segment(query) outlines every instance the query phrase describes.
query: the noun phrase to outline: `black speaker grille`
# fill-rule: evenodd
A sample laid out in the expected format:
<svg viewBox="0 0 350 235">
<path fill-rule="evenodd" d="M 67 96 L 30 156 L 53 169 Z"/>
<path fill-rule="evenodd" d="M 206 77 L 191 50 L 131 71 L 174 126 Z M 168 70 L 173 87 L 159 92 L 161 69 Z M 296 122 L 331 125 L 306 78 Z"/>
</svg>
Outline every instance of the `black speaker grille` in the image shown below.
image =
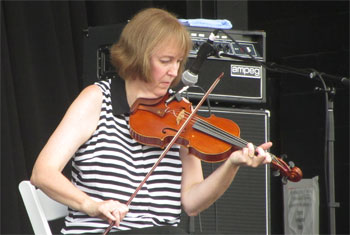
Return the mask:
<svg viewBox="0 0 350 235">
<path fill-rule="evenodd" d="M 181 227 L 193 234 L 269 234 L 269 177 L 269 166 L 263 166 L 256 168 L 241 167 L 234 181 L 225 193 L 217 202 L 197 216 L 190 218 L 183 213 L 182 218 Z M 223 117 L 232 120 L 237 123 L 241 130 L 241 138 L 258 145 L 268 140 L 268 136 L 269 112 L 265 110 L 248 110 L 220 108 L 215 108 L 210 111 L 217 116 Z M 205 178 L 223 163 L 210 163 L 202 162 L 203 172 Z M 204 106 L 197 114 L 206 116 L 208 112 Z"/>
</svg>

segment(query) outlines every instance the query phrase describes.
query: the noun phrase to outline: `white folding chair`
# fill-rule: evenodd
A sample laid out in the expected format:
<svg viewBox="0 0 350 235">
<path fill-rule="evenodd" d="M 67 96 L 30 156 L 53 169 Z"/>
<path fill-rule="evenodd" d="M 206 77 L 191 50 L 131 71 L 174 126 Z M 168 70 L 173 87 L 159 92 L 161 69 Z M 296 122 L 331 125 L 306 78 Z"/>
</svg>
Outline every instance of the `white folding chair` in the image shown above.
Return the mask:
<svg viewBox="0 0 350 235">
<path fill-rule="evenodd" d="M 38 235 L 52 235 L 52 233 L 48 221 L 56 220 L 65 216 L 68 214 L 68 210 L 67 206 L 57 202 L 49 197 L 39 189 L 37 189 L 28 181 L 22 181 L 19 185 L 19 190 L 22 198 L 24 202 L 25 207 L 35 234 Z"/>
</svg>

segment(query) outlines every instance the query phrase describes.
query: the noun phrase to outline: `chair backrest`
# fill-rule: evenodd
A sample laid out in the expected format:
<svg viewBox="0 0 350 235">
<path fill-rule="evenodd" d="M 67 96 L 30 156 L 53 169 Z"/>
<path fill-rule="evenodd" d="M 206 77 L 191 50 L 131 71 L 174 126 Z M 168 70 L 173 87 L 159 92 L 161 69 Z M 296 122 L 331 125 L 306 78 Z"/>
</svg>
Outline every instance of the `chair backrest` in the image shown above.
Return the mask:
<svg viewBox="0 0 350 235">
<path fill-rule="evenodd" d="M 49 197 L 39 189 L 37 189 L 28 181 L 22 181 L 19 185 L 19 190 L 22 198 L 24 202 L 25 207 L 35 234 L 37 235 L 41 234 L 50 235 L 52 234 L 48 221 L 49 221 L 61 218 L 68 214 L 68 210 L 67 206 L 57 202 Z"/>
</svg>

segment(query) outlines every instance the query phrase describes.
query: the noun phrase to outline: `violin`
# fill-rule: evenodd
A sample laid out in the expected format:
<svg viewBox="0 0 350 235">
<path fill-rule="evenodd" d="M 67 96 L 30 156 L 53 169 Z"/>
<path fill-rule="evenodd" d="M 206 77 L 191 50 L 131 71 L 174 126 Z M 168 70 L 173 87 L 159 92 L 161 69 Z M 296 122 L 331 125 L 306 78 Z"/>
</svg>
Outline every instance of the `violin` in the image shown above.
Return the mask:
<svg viewBox="0 0 350 235">
<path fill-rule="evenodd" d="M 187 119 L 191 113 L 192 104 L 183 98 L 180 101 L 174 100 L 169 103 L 165 102 L 169 99 L 169 93 L 165 96 L 158 99 L 138 99 L 131 108 L 130 121 L 129 119 L 131 137 L 143 144 L 165 148 L 179 130 L 182 125 Z M 216 116 L 212 114 L 210 117 L 203 117 L 196 114 L 180 134 L 176 141 L 177 144 L 187 147 L 190 153 L 194 155 L 203 161 L 214 163 L 225 160 L 229 157 L 231 153 L 246 146 L 248 142 L 240 138 L 240 128 L 234 121 Z M 278 170 L 284 179 L 283 182 L 286 183 L 286 179 L 297 183 L 302 177 L 302 172 L 298 167 L 288 164 L 281 159 L 270 153 L 272 159 L 271 164 L 273 169 Z"/>
</svg>

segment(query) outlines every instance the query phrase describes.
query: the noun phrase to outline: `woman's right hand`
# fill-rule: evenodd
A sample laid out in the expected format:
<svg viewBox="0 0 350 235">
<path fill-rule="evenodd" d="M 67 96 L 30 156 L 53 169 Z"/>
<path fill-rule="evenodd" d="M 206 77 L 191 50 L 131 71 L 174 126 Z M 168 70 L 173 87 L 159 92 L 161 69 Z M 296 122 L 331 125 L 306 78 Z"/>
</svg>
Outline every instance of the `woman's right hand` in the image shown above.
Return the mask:
<svg viewBox="0 0 350 235">
<path fill-rule="evenodd" d="M 102 219 L 107 220 L 110 224 L 113 220 L 113 223 L 114 221 L 116 226 L 119 226 L 121 222 L 129 210 L 128 206 L 125 204 L 123 204 L 118 201 L 114 200 L 110 200 L 98 202 L 91 200 L 85 204 L 83 209 L 89 216 L 94 217 L 98 217 Z"/>
</svg>

